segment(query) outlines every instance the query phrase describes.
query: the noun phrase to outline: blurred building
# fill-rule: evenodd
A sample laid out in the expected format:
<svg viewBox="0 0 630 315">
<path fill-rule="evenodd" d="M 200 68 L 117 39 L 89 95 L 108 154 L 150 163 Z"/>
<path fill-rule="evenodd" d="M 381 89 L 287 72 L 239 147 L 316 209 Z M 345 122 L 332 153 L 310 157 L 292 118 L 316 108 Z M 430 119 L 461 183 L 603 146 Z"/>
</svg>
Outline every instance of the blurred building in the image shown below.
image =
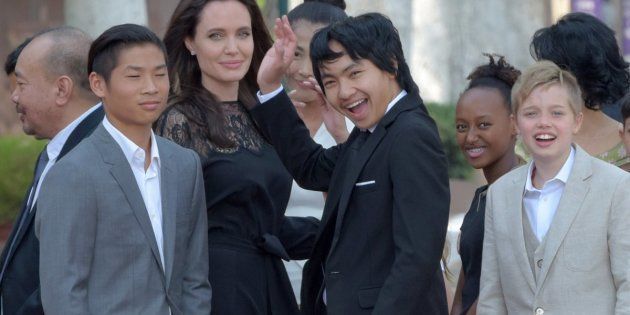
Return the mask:
<svg viewBox="0 0 630 315">
<path fill-rule="evenodd" d="M 133 23 L 147 25 L 161 36 L 166 29 L 168 21 L 178 1 L 166 0 L 112 0 L 108 1 L 90 0 L 24 0 L 20 1 L 0 0 L 0 5 L 3 9 L 0 13 L 0 28 L 2 32 L 0 36 L 0 59 L 3 65 L 7 55 L 26 38 L 43 29 L 63 25 L 69 25 L 79 27 L 94 37 L 113 25 L 124 23 Z M 0 135 L 7 133 L 21 133 L 21 128 L 18 122 L 14 106 L 9 98 L 8 84 L 4 71 L 0 78 Z"/>
<path fill-rule="evenodd" d="M 425 101 L 454 102 L 465 85 L 465 77 L 475 66 L 486 61 L 481 53 L 488 52 L 502 54 L 515 66 L 522 68 L 533 62 L 529 52 L 529 41 L 534 31 L 551 23 L 558 17 L 572 10 L 588 11 L 597 16 L 617 31 L 621 44 L 630 60 L 630 0 L 535 0 L 515 1 L 493 0 L 462 1 L 457 0 L 346 0 L 348 14 L 353 15 L 373 11 L 384 13 L 390 17 L 399 30 L 406 56 Z M 178 1 L 172 0 L 24 0 L 20 1 L 0 0 L 0 5 L 3 9 L 0 13 L 0 60 L 4 61 L 5 56 L 25 38 L 44 28 L 67 24 L 80 27 L 95 36 L 111 25 L 127 22 L 147 25 L 161 36 Z M 6 76 L 0 74 L 0 135 L 9 132 L 20 133 L 14 108 L 9 99 Z M 266 7 L 262 10 L 267 16 L 274 17 L 280 12 L 299 4 L 300 0 L 257 0 Z"/>
</svg>

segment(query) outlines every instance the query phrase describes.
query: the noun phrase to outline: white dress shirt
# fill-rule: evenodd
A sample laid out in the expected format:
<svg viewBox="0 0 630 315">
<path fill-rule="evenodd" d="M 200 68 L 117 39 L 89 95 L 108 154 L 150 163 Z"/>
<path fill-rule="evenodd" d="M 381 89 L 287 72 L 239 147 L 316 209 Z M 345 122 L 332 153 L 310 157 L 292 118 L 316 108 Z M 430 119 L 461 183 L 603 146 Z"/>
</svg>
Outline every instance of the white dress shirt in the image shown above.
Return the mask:
<svg viewBox="0 0 630 315">
<path fill-rule="evenodd" d="M 532 173 L 534 169 L 534 163 L 530 164 L 524 192 L 523 204 L 533 231 L 539 241 L 542 241 L 549 229 L 557 209 L 566 184 L 574 163 L 575 155 L 575 150 L 572 146 L 569 156 L 560 170 L 555 177 L 545 182 L 542 189 L 538 189 L 533 186 L 532 179 Z"/>
<path fill-rule="evenodd" d="M 151 161 L 149 167 L 145 170 L 145 151 L 133 142 L 111 124 L 106 116 L 103 121 L 103 125 L 109 133 L 118 144 L 122 150 L 130 166 L 143 199 L 152 227 L 159 252 L 162 265 L 164 267 L 163 240 L 162 211 L 160 172 L 160 158 L 158 149 L 153 131 L 151 131 Z"/>
<path fill-rule="evenodd" d="M 30 194 L 34 194 L 33 200 L 31 204 L 31 211 L 34 204 L 35 204 L 42 184 L 47 173 L 55 163 L 67 140 L 78 125 L 89 115 L 102 105 L 100 103 L 93 106 L 55 135 L 47 145 L 46 150 L 49 160 L 42 172 L 41 176 L 35 191 L 31 190 Z"/>
<path fill-rule="evenodd" d="M 386 109 L 386 110 L 383 115 L 387 114 L 388 111 L 401 99 L 408 94 L 407 93 L 405 90 L 401 90 L 401 91 L 395 98 L 391 100 Z M 377 124 L 369 128 L 368 129 L 371 134 L 375 129 L 378 124 L 378 121 Z"/>
</svg>

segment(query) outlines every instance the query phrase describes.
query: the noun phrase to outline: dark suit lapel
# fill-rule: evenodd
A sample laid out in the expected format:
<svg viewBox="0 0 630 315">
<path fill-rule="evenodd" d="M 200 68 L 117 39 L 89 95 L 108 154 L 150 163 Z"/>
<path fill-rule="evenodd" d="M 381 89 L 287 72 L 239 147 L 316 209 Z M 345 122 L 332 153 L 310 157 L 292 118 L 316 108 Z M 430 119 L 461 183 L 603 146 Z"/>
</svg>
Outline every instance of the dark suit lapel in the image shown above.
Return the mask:
<svg viewBox="0 0 630 315">
<path fill-rule="evenodd" d="M 16 229 L 24 216 L 31 214 L 26 211 L 26 204 L 29 197 L 30 192 L 32 189 L 32 183 L 23 200 L 20 213 L 14 222 L 12 230 L 6 242 L 0 257 L 0 269 L 4 266 L 5 262 L 7 262 L 11 259 L 13 254 L 18 246 L 19 242 L 24 234 L 23 231 L 27 229 L 26 226 L 19 231 Z M 14 238 L 16 240 L 14 246 L 10 248 Z M 0 279 L 0 283 L 1 283 L 3 279 Z M 27 217 L 26 220 L 30 220 Z"/>
<path fill-rule="evenodd" d="M 36 202 L 33 206 L 31 211 L 27 210 L 29 209 L 24 209 L 24 215 L 26 215 L 25 221 L 23 224 L 22 228 L 19 230 L 17 235 L 15 235 L 16 238 L 15 243 L 12 250 L 9 254 L 9 260 L 13 254 L 24 236 L 29 229 L 32 222 L 35 216 L 37 207 L 37 206 Z M 20 216 L 20 221 L 22 218 L 22 216 Z M 10 244 L 7 241 L 7 245 Z"/>
<path fill-rule="evenodd" d="M 347 210 L 352 191 L 359 176 L 365 165 L 387 133 L 387 128 L 393 123 L 400 113 L 418 108 L 419 106 L 424 109 L 421 98 L 416 94 L 407 94 L 392 107 L 381 120 L 360 149 L 354 160 L 348 160 L 344 165 L 344 169 L 342 169 L 346 174 L 341 184 L 341 192 L 338 203 L 337 212 L 337 219 L 335 229 L 335 236 L 333 240 L 329 254 L 333 251 L 339 238 L 338 236 L 340 232 L 344 217 Z M 350 154 L 352 154 L 351 150 L 356 150 L 353 142 L 344 154 L 345 159 Z M 359 131 L 355 129 L 353 133 Z"/>
<path fill-rule="evenodd" d="M 66 141 L 56 160 L 59 161 L 67 153 L 71 150 L 86 137 L 89 136 L 103 119 L 104 113 L 102 106 L 99 107 L 82 121 L 77 126 L 70 135 Z M 31 211 L 24 209 L 26 206 L 26 201 L 23 206 L 23 212 L 25 212 L 27 216 L 23 225 L 23 227 L 16 236 L 17 238 L 13 247 L 15 249 L 29 228 L 35 216 L 37 204 L 35 203 Z M 28 200 L 29 195 L 27 194 L 25 200 Z M 31 187 L 28 191 L 30 194 L 30 190 L 34 187 Z"/>
<path fill-rule="evenodd" d="M 543 286 L 544 281 L 557 252 L 579 211 L 590 188 L 588 181 L 591 177 L 592 173 L 588 154 L 577 146 L 576 150 L 574 164 L 557 209 L 546 237 L 546 244 L 543 259 L 543 263 L 540 275 L 539 288 Z"/>
<path fill-rule="evenodd" d="M 523 206 L 523 197 L 526 181 L 528 174 L 528 167 L 521 167 L 513 177 L 512 186 L 504 204 L 507 205 L 507 209 L 495 209 L 495 211 L 504 211 L 509 214 L 506 215 L 509 221 L 508 226 L 508 231 L 515 231 L 514 237 L 510 238 L 517 260 L 518 267 L 521 271 L 531 290 L 535 292 L 536 285 L 534 275 L 531 269 L 525 243 L 525 239 L 523 225 L 523 217 L 524 213 Z M 524 223 L 529 225 L 529 222 Z"/>
<path fill-rule="evenodd" d="M 163 246 L 164 254 L 166 283 L 168 287 L 172 273 L 176 240 L 176 231 L 178 195 L 178 189 L 176 181 L 177 176 L 175 166 L 171 157 L 172 152 L 165 150 L 166 146 L 161 145 L 162 139 L 156 136 L 160 155 L 161 171 L 161 188 L 160 186 L 162 205 Z"/>
<path fill-rule="evenodd" d="M 102 105 L 98 105 L 100 106 L 91 113 L 80 122 L 70 135 L 66 141 L 58 157 L 57 156 L 57 161 L 59 160 L 67 153 L 71 150 L 86 137 L 90 135 L 102 121 L 104 116 L 104 111 Z"/>
<path fill-rule="evenodd" d="M 387 131 L 383 128 L 377 127 L 372 134 L 368 137 L 366 141 L 360 149 L 353 161 L 347 161 L 346 175 L 342 183 L 342 191 L 340 196 L 335 231 L 335 235 L 339 235 L 342 222 L 347 210 L 352 191 L 359 176 L 365 165 L 372 155 L 374 151 L 385 135 Z M 337 242 L 338 238 L 334 238 L 331 248 L 331 253 Z M 351 145 L 349 150 L 358 150 Z"/>
<path fill-rule="evenodd" d="M 130 206 L 144 234 L 158 264 L 162 270 L 165 270 L 162 265 L 158 247 L 146 207 L 131 168 L 122 151 L 122 150 L 104 127 L 101 124 L 94 132 L 95 142 L 98 143 L 97 148 L 100 152 L 105 162 L 112 165 L 110 172 L 119 185 L 121 190 L 125 195 Z"/>
</svg>

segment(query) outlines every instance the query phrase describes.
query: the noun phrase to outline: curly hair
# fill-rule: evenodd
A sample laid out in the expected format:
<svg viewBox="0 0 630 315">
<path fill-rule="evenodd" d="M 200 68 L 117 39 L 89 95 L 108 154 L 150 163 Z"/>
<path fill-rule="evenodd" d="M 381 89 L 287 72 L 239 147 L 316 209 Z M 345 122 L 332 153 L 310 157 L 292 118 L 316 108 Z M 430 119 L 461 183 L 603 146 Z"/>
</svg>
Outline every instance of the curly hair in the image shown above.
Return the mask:
<svg viewBox="0 0 630 315">
<path fill-rule="evenodd" d="M 614 103 L 624 95 L 630 88 L 630 80 L 629 63 L 624 60 L 614 35 L 614 31 L 593 16 L 583 13 L 570 13 L 561 18 L 556 24 L 536 31 L 530 45 L 530 52 L 536 60 L 549 60 L 574 74 L 578 81 L 586 107 L 595 110 Z"/>
<path fill-rule="evenodd" d="M 629 92 L 620 100 L 621 112 L 624 125 L 625 126 L 627 122 L 628 118 L 630 118 L 630 92 Z"/>
<path fill-rule="evenodd" d="M 484 53 L 483 55 L 489 58 L 489 62 L 476 68 L 467 76 L 467 80 L 470 80 L 469 84 L 464 92 L 477 87 L 497 89 L 503 97 L 508 111 L 511 111 L 511 90 L 521 73 L 520 71 L 508 63 L 502 55 Z"/>
</svg>

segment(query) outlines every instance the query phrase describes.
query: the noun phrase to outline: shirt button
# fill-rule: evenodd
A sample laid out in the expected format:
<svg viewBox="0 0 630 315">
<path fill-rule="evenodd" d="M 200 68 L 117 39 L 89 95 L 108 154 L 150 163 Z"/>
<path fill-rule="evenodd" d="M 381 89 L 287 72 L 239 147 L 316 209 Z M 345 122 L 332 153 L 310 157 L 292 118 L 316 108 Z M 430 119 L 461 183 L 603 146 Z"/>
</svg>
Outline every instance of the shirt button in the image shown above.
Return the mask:
<svg viewBox="0 0 630 315">
<path fill-rule="evenodd" d="M 538 267 L 538 268 L 542 268 L 543 260 L 544 259 L 539 259 L 536 264 Z"/>
<path fill-rule="evenodd" d="M 544 310 L 540 307 L 538 307 L 537 309 L 536 307 L 535 314 L 538 315 L 542 315 L 544 314 Z"/>
</svg>

